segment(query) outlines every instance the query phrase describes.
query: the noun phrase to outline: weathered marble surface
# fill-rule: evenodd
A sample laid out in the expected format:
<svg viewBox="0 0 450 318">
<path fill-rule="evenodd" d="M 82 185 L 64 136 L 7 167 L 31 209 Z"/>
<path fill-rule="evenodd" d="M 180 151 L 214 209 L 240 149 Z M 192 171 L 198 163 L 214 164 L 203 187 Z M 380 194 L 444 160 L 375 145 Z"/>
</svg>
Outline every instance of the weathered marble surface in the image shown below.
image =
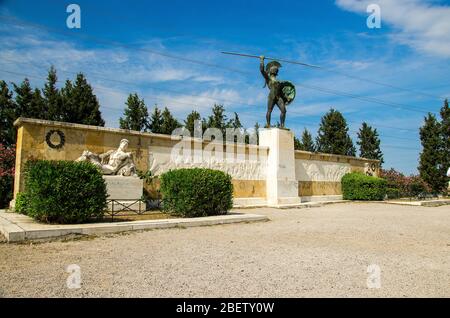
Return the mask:
<svg viewBox="0 0 450 318">
<path fill-rule="evenodd" d="M 84 150 L 82 154 L 76 161 L 80 162 L 87 161 L 92 163 L 98 167 L 102 172 L 105 175 L 133 176 L 137 176 L 136 171 L 136 167 L 133 158 L 133 154 L 130 152 L 126 152 L 126 151 L 130 142 L 126 139 L 122 139 L 117 150 L 111 150 L 105 153 L 101 154 L 96 154 L 90 151 Z"/>
<path fill-rule="evenodd" d="M 352 172 L 351 165 L 347 163 L 343 163 L 323 161 L 310 160 L 310 161 L 299 159 L 297 159 L 295 165 L 296 163 L 296 179 L 299 181 L 314 181 L 321 182 L 323 181 L 340 182 L 342 177 L 347 173 Z"/>
<path fill-rule="evenodd" d="M 266 185 L 266 197 L 268 205 L 276 206 L 283 205 L 297 204 L 301 202 L 298 192 L 298 182 L 295 177 L 295 165 L 294 142 L 293 133 L 287 130 L 275 128 L 260 129 L 260 145 L 270 148 L 267 160 Z"/>
<path fill-rule="evenodd" d="M 218 170 L 228 173 L 233 179 L 240 180 L 266 180 L 266 162 L 264 159 L 260 160 L 248 160 L 241 162 L 227 162 L 226 159 L 218 159 L 214 157 L 211 157 L 203 159 L 195 160 L 193 156 L 185 157 L 186 158 L 180 157 L 175 161 L 171 157 L 170 149 L 159 147 L 150 147 L 149 152 L 149 169 L 154 176 L 158 176 L 170 170 L 182 168 L 206 168 Z"/>
<path fill-rule="evenodd" d="M 108 199 L 123 200 L 136 200 L 141 198 L 143 194 L 143 180 L 137 177 L 133 177 L 111 176 L 102 176 L 106 184 L 108 195 Z"/>
<path fill-rule="evenodd" d="M 108 176 L 106 175 L 102 177 L 105 181 L 109 200 L 116 200 L 119 202 L 114 202 L 114 210 L 116 211 L 121 210 L 124 206 L 134 210 L 139 210 L 139 205 L 141 205 L 141 209 L 145 208 L 145 204 L 137 202 L 133 203 L 133 201 L 137 200 L 142 198 L 144 186 L 143 184 L 143 180 L 137 177 L 129 176 Z M 108 210 L 112 210 L 113 203 L 108 203 Z"/>
</svg>

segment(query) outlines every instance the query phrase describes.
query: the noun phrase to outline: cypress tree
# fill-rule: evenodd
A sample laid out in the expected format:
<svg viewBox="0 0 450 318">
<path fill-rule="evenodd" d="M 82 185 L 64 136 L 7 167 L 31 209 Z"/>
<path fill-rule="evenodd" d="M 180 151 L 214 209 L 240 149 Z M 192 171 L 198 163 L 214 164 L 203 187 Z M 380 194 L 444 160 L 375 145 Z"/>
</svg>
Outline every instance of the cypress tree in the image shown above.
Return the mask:
<svg viewBox="0 0 450 318">
<path fill-rule="evenodd" d="M 33 112 L 31 108 L 31 104 L 33 99 L 33 91 L 29 81 L 26 77 L 23 82 L 19 86 L 13 83 L 15 95 L 15 102 L 17 107 L 16 111 L 19 116 L 26 117 L 33 117 Z"/>
<path fill-rule="evenodd" d="M 446 176 L 447 171 L 450 167 L 450 110 L 448 100 L 446 99 L 443 106 L 440 111 L 441 121 L 441 126 L 442 152 L 442 175 Z M 450 181 L 448 177 L 446 182 Z"/>
<path fill-rule="evenodd" d="M 35 88 L 34 91 L 31 87 L 29 80 L 26 77 L 23 82 L 19 85 L 13 84 L 15 93 L 16 93 L 15 99 L 16 105 L 16 113 L 17 117 L 21 116 L 23 117 L 41 119 L 46 119 L 47 113 L 44 100 L 39 89 Z"/>
<path fill-rule="evenodd" d="M 294 149 L 297 150 L 302 150 L 301 147 L 301 143 L 299 139 L 295 136 L 294 137 Z"/>
<path fill-rule="evenodd" d="M 256 122 L 253 129 L 248 129 L 250 130 L 244 129 L 243 130 L 244 134 L 245 132 L 244 140 L 246 144 L 250 144 L 257 145 L 259 144 L 259 127 L 260 127 L 258 122 Z"/>
<path fill-rule="evenodd" d="M 237 129 L 239 129 L 243 127 L 240 120 L 239 116 L 235 111 L 234 113 L 234 117 L 228 122 L 227 127 Z"/>
<path fill-rule="evenodd" d="M 73 89 L 73 85 L 71 81 L 67 79 L 65 83 L 64 87 L 62 87 L 60 92 L 61 94 L 62 108 L 59 115 L 60 115 L 61 121 L 65 121 L 68 117 L 72 109 Z"/>
<path fill-rule="evenodd" d="M 62 98 L 60 92 L 56 87 L 57 77 L 56 70 L 52 65 L 49 71 L 48 70 L 47 81 L 44 87 L 43 91 L 43 95 L 45 102 L 47 112 L 46 119 L 58 121 L 62 119 Z"/>
<path fill-rule="evenodd" d="M 78 73 L 76 77 L 75 84 L 73 84 L 69 81 L 66 81 L 66 86 L 62 89 L 63 105 L 63 109 L 62 120 L 67 122 L 99 126 L 104 126 L 105 123 L 101 115 L 99 102 L 90 85 L 82 73 Z"/>
<path fill-rule="evenodd" d="M 349 128 L 348 127 L 345 119 L 341 113 L 334 109 L 330 109 L 331 110 L 321 118 L 321 123 L 318 131 L 318 135 L 316 139 L 317 151 L 326 153 L 351 156 L 355 156 L 356 150 L 348 133 Z"/>
<path fill-rule="evenodd" d="M 147 108 L 143 99 L 140 99 L 136 93 L 134 94 L 130 94 L 126 102 L 126 107 L 124 111 L 124 118 L 119 119 L 120 124 L 120 128 L 138 131 L 146 131 L 148 127 L 149 116 Z"/>
<path fill-rule="evenodd" d="M 305 128 L 302 134 L 301 141 L 299 146 L 300 148 L 298 149 L 311 152 L 315 152 L 315 145 L 312 136 L 309 131 Z"/>
<path fill-rule="evenodd" d="M 446 188 L 446 176 L 441 172 L 443 171 L 442 164 L 442 140 L 440 135 L 441 129 L 441 125 L 433 114 L 429 113 L 424 120 L 424 124 L 420 129 L 420 135 L 421 143 L 423 148 L 420 157 L 419 165 L 418 169 L 420 173 L 421 178 L 430 186 L 434 193 L 439 193 Z"/>
<path fill-rule="evenodd" d="M 32 95 L 32 98 L 29 105 L 30 107 L 28 114 L 29 117 L 34 118 L 43 119 L 47 119 L 47 110 L 45 105 L 45 101 L 41 94 L 41 91 L 37 88 L 35 88 Z"/>
<path fill-rule="evenodd" d="M 246 131 L 243 127 L 238 114 L 234 112 L 233 118 L 231 118 L 225 126 L 225 133 L 224 138 L 229 138 L 229 136 L 226 136 L 226 129 L 228 128 L 233 129 L 236 134 L 233 138 L 233 142 L 241 142 L 241 137 L 243 142 L 248 144 L 250 140 L 248 135 L 246 135 Z"/>
<path fill-rule="evenodd" d="M 149 125 L 149 130 L 153 133 L 162 133 L 162 117 L 161 112 L 156 104 L 155 107 L 153 111 L 150 116 Z"/>
<path fill-rule="evenodd" d="M 181 125 L 178 121 L 171 113 L 167 107 L 165 107 L 162 113 L 161 118 L 161 133 L 164 134 L 171 135 L 173 131 L 177 128 L 181 127 Z"/>
<path fill-rule="evenodd" d="M 260 126 L 258 122 L 256 122 L 254 126 L 254 132 L 256 135 L 257 145 L 259 145 L 259 132 Z"/>
<path fill-rule="evenodd" d="M 194 136 L 195 126 L 195 121 L 199 121 L 201 120 L 201 116 L 199 112 L 195 111 L 191 111 L 193 112 L 189 113 L 184 121 L 184 127 L 190 132 L 191 136 Z"/>
<path fill-rule="evenodd" d="M 13 99 L 13 92 L 9 90 L 9 88 L 5 81 L 0 80 L 0 144 L 2 144 L 6 147 L 11 147 L 16 141 L 16 131 L 13 124 L 18 115 L 16 111 L 16 106 Z"/>
<path fill-rule="evenodd" d="M 217 128 L 221 130 L 223 135 L 225 135 L 226 130 L 227 126 L 227 117 L 225 114 L 225 110 L 223 106 L 224 105 L 221 105 L 215 104 L 212 109 L 212 115 L 208 117 L 207 124 L 207 128 Z"/>
<path fill-rule="evenodd" d="M 374 129 L 365 122 L 363 122 L 361 127 L 358 133 L 358 139 L 357 144 L 359 145 L 360 153 L 360 157 L 379 160 L 380 160 L 381 165 L 384 161 L 382 152 L 380 148 L 380 141 L 377 129 Z"/>
</svg>

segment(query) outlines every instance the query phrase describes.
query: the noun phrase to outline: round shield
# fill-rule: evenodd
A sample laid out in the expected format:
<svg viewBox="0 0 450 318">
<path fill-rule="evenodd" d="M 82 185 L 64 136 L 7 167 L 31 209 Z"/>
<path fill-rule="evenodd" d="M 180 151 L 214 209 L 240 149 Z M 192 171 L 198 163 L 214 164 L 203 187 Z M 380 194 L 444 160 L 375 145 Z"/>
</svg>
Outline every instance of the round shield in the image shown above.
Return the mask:
<svg viewBox="0 0 450 318">
<path fill-rule="evenodd" d="M 294 100 L 296 95 L 296 91 L 295 86 L 290 82 L 288 81 L 284 81 L 280 83 L 281 87 L 282 95 L 283 100 L 285 101 L 286 105 L 288 105 Z"/>
</svg>

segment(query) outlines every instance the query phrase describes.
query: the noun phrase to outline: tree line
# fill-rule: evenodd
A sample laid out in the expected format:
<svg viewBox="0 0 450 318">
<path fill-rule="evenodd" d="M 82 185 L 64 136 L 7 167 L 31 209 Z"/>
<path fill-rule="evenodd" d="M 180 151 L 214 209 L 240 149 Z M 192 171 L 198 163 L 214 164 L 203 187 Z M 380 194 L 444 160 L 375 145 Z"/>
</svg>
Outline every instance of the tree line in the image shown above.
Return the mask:
<svg viewBox="0 0 450 318">
<path fill-rule="evenodd" d="M 181 122 L 175 118 L 166 106 L 162 111 L 156 104 L 150 114 L 144 100 L 135 93 L 129 95 L 125 105 L 124 116 L 119 119 L 120 128 L 146 132 L 165 134 L 171 134 L 175 128 L 185 127 L 193 136 L 195 128 L 195 122 L 200 120 L 201 124 L 202 132 L 209 128 L 215 128 L 220 129 L 224 135 L 227 128 L 243 129 L 239 116 L 235 111 L 233 117 L 228 119 L 224 106 L 219 104 L 214 104 L 211 111 L 211 115 L 206 118 L 202 118 L 199 112 L 194 110 L 187 115 L 186 119 Z"/>
<path fill-rule="evenodd" d="M 356 148 L 349 134 L 349 128 L 345 119 L 341 112 L 331 108 L 321 119 L 316 139 L 314 140 L 310 132 L 305 127 L 300 138 L 295 137 L 294 142 L 295 149 L 308 151 L 350 156 L 356 156 Z M 381 143 L 377 129 L 372 127 L 365 122 L 363 122 L 357 134 L 357 144 L 359 147 L 359 156 L 364 158 L 380 160 L 381 164 L 384 162 L 383 155 L 380 146 Z"/>
<path fill-rule="evenodd" d="M 439 111 L 440 119 L 430 112 L 424 118 L 424 123 L 420 130 L 420 137 L 422 148 L 420 155 L 418 169 L 421 177 L 432 189 L 434 193 L 443 193 L 447 192 L 449 184 L 449 179 L 446 174 L 450 166 L 450 110 L 447 98 Z"/>
<path fill-rule="evenodd" d="M 120 128 L 141 131 L 149 131 L 154 133 L 171 134 L 173 130 L 179 127 L 184 127 L 193 135 L 195 121 L 201 121 L 203 132 L 208 128 L 217 128 L 221 130 L 224 136 L 227 128 L 239 129 L 245 132 L 238 114 L 234 112 L 232 118 L 228 119 L 226 113 L 224 106 L 216 104 L 212 107 L 212 111 L 210 116 L 206 118 L 202 118 L 200 113 L 194 110 L 189 113 L 184 121 L 180 122 L 174 118 L 166 106 L 162 112 L 156 105 L 150 115 L 143 99 L 142 99 L 135 93 L 129 95 L 124 113 L 124 117 L 119 120 L 120 124 Z M 316 140 L 314 143 L 313 137 L 307 129 L 304 130 L 300 139 L 294 137 L 294 146 L 296 150 L 301 150 L 352 156 L 356 156 L 356 149 L 351 138 L 348 133 L 349 128 L 343 115 L 335 109 L 332 109 L 322 117 Z M 359 147 L 361 157 L 383 161 L 383 156 L 380 146 L 380 139 L 377 130 L 373 128 L 364 122 L 359 130 L 357 143 Z M 259 123 L 255 122 L 252 133 L 258 134 L 259 128 Z"/>
<path fill-rule="evenodd" d="M 59 90 L 56 85 L 57 81 L 57 76 L 55 68 L 51 67 L 48 73 L 46 82 L 43 89 L 36 88 L 32 88 L 29 80 L 26 78 L 19 84 L 12 83 L 11 89 L 6 82 L 1 79 L 0 84 L 0 142 L 7 147 L 11 147 L 15 144 L 16 136 L 16 131 L 12 123 L 19 117 L 24 117 L 82 124 L 100 126 L 104 126 L 105 123 L 101 115 L 99 102 L 86 78 L 82 73 L 78 73 L 73 81 L 66 80 L 65 85 Z"/>
</svg>

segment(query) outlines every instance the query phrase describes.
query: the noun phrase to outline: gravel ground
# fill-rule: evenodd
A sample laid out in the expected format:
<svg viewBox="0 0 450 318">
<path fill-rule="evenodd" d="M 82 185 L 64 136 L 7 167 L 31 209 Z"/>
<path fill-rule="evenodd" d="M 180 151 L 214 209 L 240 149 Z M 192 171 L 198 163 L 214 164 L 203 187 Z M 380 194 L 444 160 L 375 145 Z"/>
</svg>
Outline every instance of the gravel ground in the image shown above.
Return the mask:
<svg viewBox="0 0 450 318">
<path fill-rule="evenodd" d="M 29 244 L 12 244 L 0 243 L 0 296 L 39 297 L 294 297 L 450 297 L 450 207 L 446 206 L 433 208 L 364 203 L 342 203 L 315 208 L 281 210 L 271 209 L 245 210 L 251 213 L 267 214 L 272 220 L 268 222 L 180 229 L 157 230 L 77 240 Z M 66 288 L 67 273 L 66 266 L 77 263 L 81 269 L 82 286 L 79 290 Z M 381 270 L 381 289 L 367 288 L 367 266 L 377 264 Z"/>
</svg>

